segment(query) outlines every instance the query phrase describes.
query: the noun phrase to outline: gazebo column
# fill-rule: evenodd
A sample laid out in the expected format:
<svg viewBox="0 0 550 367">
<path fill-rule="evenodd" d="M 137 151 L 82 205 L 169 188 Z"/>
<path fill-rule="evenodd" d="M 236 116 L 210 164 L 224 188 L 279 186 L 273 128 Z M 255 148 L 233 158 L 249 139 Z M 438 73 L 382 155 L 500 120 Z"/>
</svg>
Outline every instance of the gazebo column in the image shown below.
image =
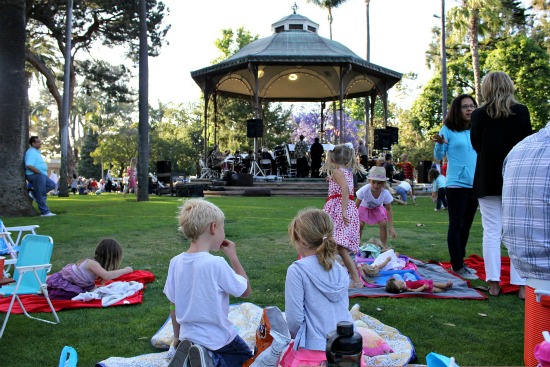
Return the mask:
<svg viewBox="0 0 550 367">
<path fill-rule="evenodd" d="M 208 143 L 207 126 L 208 110 L 209 92 L 205 90 L 204 95 L 204 160 L 205 164 L 208 156 Z"/>
<path fill-rule="evenodd" d="M 367 150 L 367 156 L 369 156 L 370 150 L 369 144 L 370 138 L 370 133 L 369 135 L 370 129 L 370 104 L 369 95 L 365 96 L 365 136 L 364 143 Z"/>
<path fill-rule="evenodd" d="M 204 99 L 204 159 L 205 165 L 208 155 L 208 134 L 207 130 L 208 122 L 208 106 L 210 95 L 215 92 L 215 87 L 212 80 L 209 78 L 205 78 L 203 87 Z"/>
<path fill-rule="evenodd" d="M 257 119 L 261 118 L 261 109 L 259 97 L 259 87 L 258 66 L 257 64 L 249 63 L 248 66 L 249 71 L 253 74 L 254 80 L 253 100 L 254 106 L 254 118 Z M 251 172 L 254 177 L 258 174 L 265 176 L 265 175 L 258 165 L 256 157 L 257 151 L 258 150 L 257 143 L 257 137 L 254 137 L 254 152 L 253 154 L 254 160 L 251 164 Z"/>
<path fill-rule="evenodd" d="M 214 93 L 213 96 L 214 116 L 214 135 L 213 142 L 215 146 L 217 143 L 217 136 L 218 120 L 217 101 L 217 93 Z"/>
<path fill-rule="evenodd" d="M 320 136 L 320 140 L 322 144 L 325 140 L 324 137 L 325 131 L 325 127 L 324 123 L 325 121 L 324 110 L 326 106 L 326 102 L 322 100 L 321 105 L 321 112 L 320 117 L 321 117 Z"/>
<path fill-rule="evenodd" d="M 343 116 L 343 110 L 344 88 L 344 78 L 347 73 L 351 70 L 351 65 L 347 64 L 346 66 L 340 66 L 340 70 L 339 91 L 339 113 L 340 137 L 339 141 L 341 145 L 345 139 L 345 126 Z"/>
</svg>

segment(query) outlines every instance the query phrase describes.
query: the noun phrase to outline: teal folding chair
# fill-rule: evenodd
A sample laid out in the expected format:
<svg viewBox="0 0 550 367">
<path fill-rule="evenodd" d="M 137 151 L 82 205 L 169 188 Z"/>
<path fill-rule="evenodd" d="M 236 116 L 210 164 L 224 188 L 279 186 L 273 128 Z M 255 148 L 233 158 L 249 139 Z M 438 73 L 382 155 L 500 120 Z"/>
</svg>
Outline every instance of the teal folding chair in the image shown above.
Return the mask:
<svg viewBox="0 0 550 367">
<path fill-rule="evenodd" d="M 56 312 L 48 296 L 46 281 L 46 276 L 51 268 L 50 260 L 53 248 L 53 241 L 51 237 L 47 236 L 29 234 L 24 237 L 21 243 L 19 254 L 15 265 L 14 276 L 15 283 L 7 286 L 0 287 L 0 296 L 11 297 L 11 301 L 0 332 L 0 338 L 1 338 L 7 324 L 14 302 L 16 299 L 25 315 L 30 318 L 52 324 L 58 324 L 60 321 Z M 35 295 L 42 294 L 46 299 L 55 319 L 55 322 L 48 320 L 35 317 L 28 314 L 19 297 L 21 295 Z"/>
<path fill-rule="evenodd" d="M 7 259 L 5 262 L 5 265 L 9 265 L 4 272 L 4 276 L 9 276 L 10 266 L 15 264 L 17 256 L 17 252 L 19 251 L 19 246 L 22 236 L 27 232 L 34 234 L 36 234 L 34 229 L 39 228 L 39 225 L 32 225 L 13 227 L 5 227 L 1 219 L 0 222 L 0 256 L 5 255 L 10 255 L 11 259 Z M 12 236 L 12 235 L 15 236 L 15 241 Z"/>
</svg>

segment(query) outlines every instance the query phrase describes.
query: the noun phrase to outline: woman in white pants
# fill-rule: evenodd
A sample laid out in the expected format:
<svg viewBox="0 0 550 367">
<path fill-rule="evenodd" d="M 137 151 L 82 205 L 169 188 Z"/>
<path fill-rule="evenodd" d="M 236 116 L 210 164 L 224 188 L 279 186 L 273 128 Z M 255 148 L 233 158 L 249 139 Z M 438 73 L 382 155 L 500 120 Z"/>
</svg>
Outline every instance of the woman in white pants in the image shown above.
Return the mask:
<svg viewBox="0 0 550 367">
<path fill-rule="evenodd" d="M 500 282 L 501 268 L 502 204 L 502 192 L 503 182 L 502 173 L 503 161 L 511 149 L 519 142 L 532 133 L 529 111 L 526 106 L 518 103 L 514 97 L 514 85 L 509 76 L 503 72 L 490 72 L 484 79 L 482 85 L 482 95 L 484 102 L 482 106 L 474 111 L 471 116 L 471 136 L 472 144 L 477 153 L 476 169 L 474 179 L 474 188 L 478 198 L 482 217 L 483 235 L 483 253 L 486 275 L 486 281 L 489 285 L 489 295 L 498 296 L 501 292 Z M 519 298 L 525 298 L 525 280 L 521 278 L 512 263 L 510 269 L 511 284 L 520 285 Z"/>
</svg>

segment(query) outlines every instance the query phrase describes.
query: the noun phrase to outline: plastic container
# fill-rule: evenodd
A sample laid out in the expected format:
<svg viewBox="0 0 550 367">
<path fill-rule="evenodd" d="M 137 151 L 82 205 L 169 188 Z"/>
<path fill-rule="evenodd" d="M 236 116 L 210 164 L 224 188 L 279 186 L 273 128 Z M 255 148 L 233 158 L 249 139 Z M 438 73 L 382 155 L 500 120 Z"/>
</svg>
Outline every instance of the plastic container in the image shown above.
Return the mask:
<svg viewBox="0 0 550 367">
<path fill-rule="evenodd" d="M 550 289 L 546 290 L 534 287 L 528 283 L 526 286 L 525 303 L 524 350 L 524 366 L 537 366 L 538 362 L 534 355 L 535 346 L 544 340 L 542 333 L 544 331 L 550 330 Z M 546 282 L 550 287 L 550 282 Z"/>
<path fill-rule="evenodd" d="M 337 324 L 337 330 L 330 332 L 327 336 L 326 352 L 327 362 L 327 367 L 361 367 L 362 345 L 362 335 L 354 331 L 353 323 L 345 321 L 342 321 Z"/>
</svg>

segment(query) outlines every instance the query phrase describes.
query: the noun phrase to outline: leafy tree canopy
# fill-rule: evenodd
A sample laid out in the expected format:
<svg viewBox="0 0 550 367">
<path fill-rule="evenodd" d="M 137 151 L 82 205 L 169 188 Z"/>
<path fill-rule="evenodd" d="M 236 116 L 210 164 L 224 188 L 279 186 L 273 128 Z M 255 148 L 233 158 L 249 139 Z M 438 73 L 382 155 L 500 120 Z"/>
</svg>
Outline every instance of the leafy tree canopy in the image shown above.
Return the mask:
<svg viewBox="0 0 550 367">
<path fill-rule="evenodd" d="M 499 43 L 496 48 L 488 56 L 484 67 L 487 72 L 493 70 L 503 71 L 507 73 L 514 82 L 516 89 L 516 96 L 519 102 L 525 104 L 529 109 L 531 115 L 532 125 L 535 130 L 538 130 L 546 125 L 550 119 L 550 113 L 548 106 L 550 103 L 550 82 L 550 55 L 538 45 L 535 41 L 523 36 L 517 36 Z"/>
</svg>

